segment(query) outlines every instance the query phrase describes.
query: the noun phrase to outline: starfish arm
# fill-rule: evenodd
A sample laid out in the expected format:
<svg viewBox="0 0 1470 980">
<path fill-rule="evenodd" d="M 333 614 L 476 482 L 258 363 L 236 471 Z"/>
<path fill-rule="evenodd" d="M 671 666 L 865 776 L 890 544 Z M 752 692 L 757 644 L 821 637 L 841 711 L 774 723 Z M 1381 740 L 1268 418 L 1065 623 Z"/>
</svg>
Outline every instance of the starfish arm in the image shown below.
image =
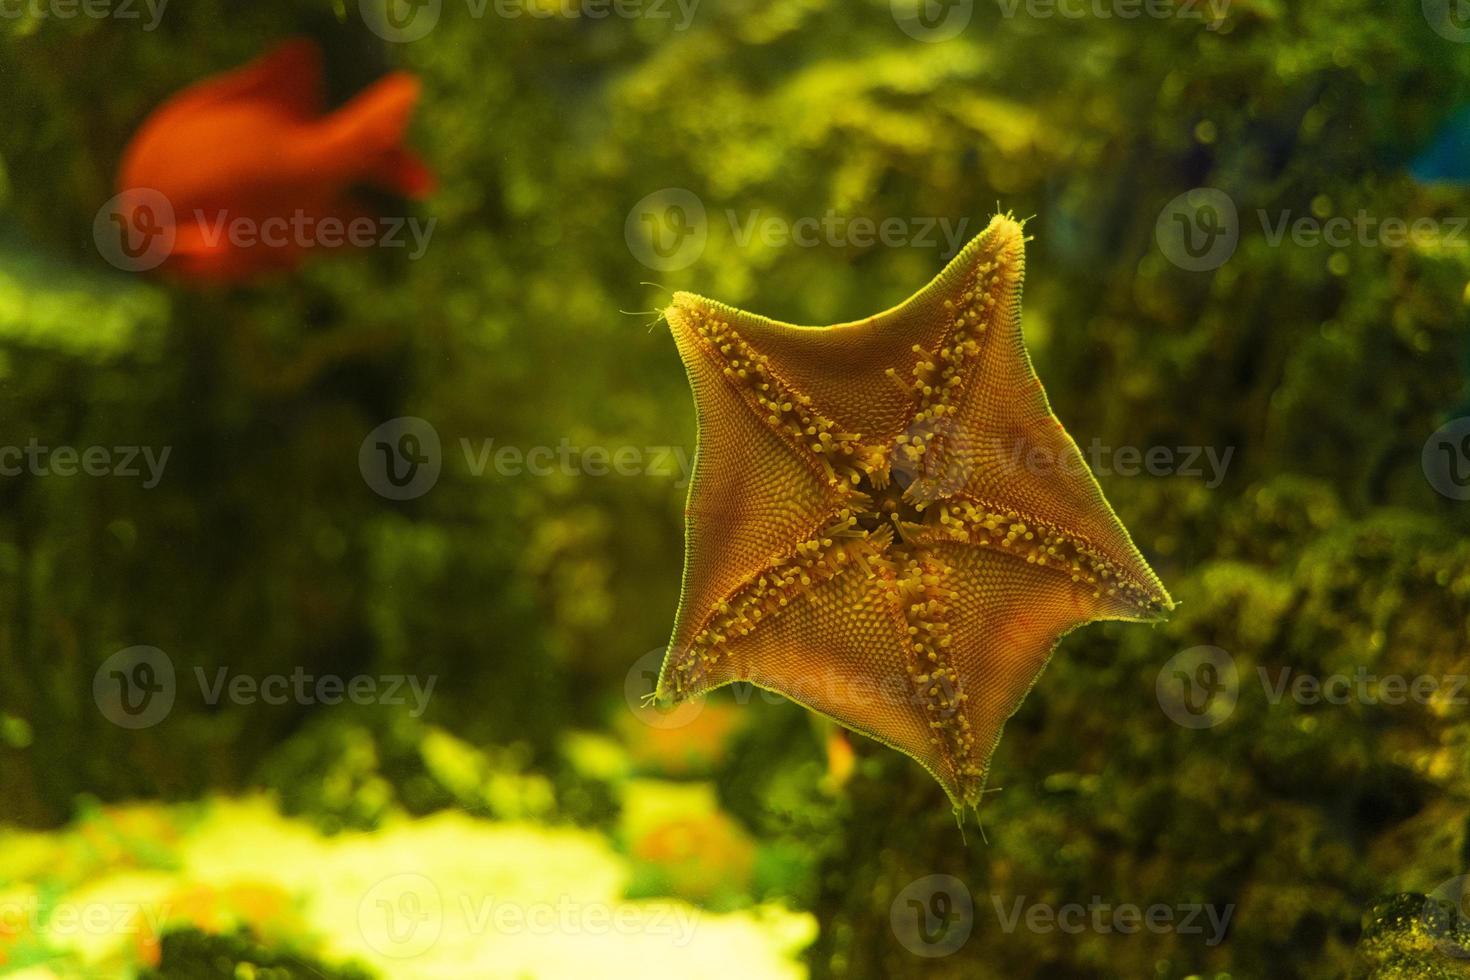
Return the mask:
<svg viewBox="0 0 1470 980">
<path fill-rule="evenodd" d="M 730 325 L 736 334 L 775 364 L 792 387 L 810 396 L 845 431 L 861 434 L 865 443 L 890 448 L 893 438 L 910 428 L 921 398 L 922 385 L 911 380 L 929 350 L 941 345 L 954 329 L 954 315 L 945 302 L 966 281 L 972 266 L 1005 246 L 1015 222 L 999 217 L 970 242 L 930 284 L 894 307 L 864 319 L 822 327 L 796 325 L 753 314 L 691 293 L 676 293 L 672 310 L 690 310 L 712 315 Z"/>
<path fill-rule="evenodd" d="M 784 364 L 778 369 L 774 359 L 746 337 L 745 331 L 759 330 L 758 318 L 687 293 L 678 293 L 665 315 L 675 335 L 691 376 L 728 388 L 746 408 L 838 493 L 857 484 L 876 468 L 885 468 L 887 455 L 881 443 L 865 442 L 860 433 L 847 431 L 826 413 L 820 403 L 786 376 Z M 777 332 L 802 330 L 783 326 Z"/>
<path fill-rule="evenodd" d="M 949 779 L 940 778 L 955 805 L 977 805 L 1005 722 L 1015 713 L 1043 670 L 1061 638 L 1076 627 L 1105 616 L 1108 600 L 1097 596 L 1087 583 L 1009 554 L 1005 549 L 950 542 L 919 550 L 922 561 L 946 595 L 940 620 L 947 643 L 941 654 L 949 676 L 941 733 L 949 749 Z"/>
<path fill-rule="evenodd" d="M 916 477 L 906 496 L 919 504 L 959 498 L 1015 523 L 1041 528 L 1119 583 L 1136 602 L 1118 618 L 1152 620 L 1173 607 L 1172 600 L 1107 502 L 1071 436 L 1054 416 L 1024 344 L 1020 317 L 1024 262 L 1024 237 L 1019 223 L 998 215 L 985 234 L 971 243 L 929 287 L 952 324 L 941 343 L 925 351 L 914 373 L 923 393 L 912 430 L 899 448 Z"/>
<path fill-rule="evenodd" d="M 680 623 L 665 659 L 657 690 L 658 696 L 677 703 L 738 679 L 751 679 L 741 673 L 748 665 L 749 637 L 756 636 L 757 642 L 780 631 L 779 622 L 819 601 L 829 583 L 850 576 L 854 569 L 871 576 L 893 536 L 887 527 L 870 531 L 858 528 L 855 514 L 844 507 L 832 516 L 832 521 L 812 536 L 728 588 L 722 598 L 702 612 L 690 605 L 687 620 L 681 611 Z"/>
<path fill-rule="evenodd" d="M 925 524 L 909 527 L 908 534 L 917 543 L 931 545 L 939 542 L 956 541 L 989 548 L 1016 560 L 1044 568 L 1090 591 L 1096 602 L 1091 619 L 1153 622 L 1166 610 L 1161 599 L 1105 553 L 1068 528 L 1037 521 L 1006 506 L 993 505 L 962 492 L 927 507 Z"/>
<path fill-rule="evenodd" d="M 686 512 L 686 556 L 680 606 L 658 689 L 660 696 L 681 699 L 703 689 L 695 662 L 728 634 L 734 602 L 734 625 L 740 626 L 740 616 L 759 611 L 742 604 L 768 598 L 754 595 L 764 576 L 784 575 L 800 544 L 821 538 L 821 531 L 836 521 L 850 490 L 835 478 L 830 466 L 797 439 L 778 411 L 760 414 L 758 398 L 767 398 L 750 378 L 754 363 L 718 349 L 729 341 L 701 308 L 673 307 L 666 314 L 690 380 L 698 417 L 698 441 Z M 782 395 L 790 405 L 796 395 Z"/>
<path fill-rule="evenodd" d="M 860 733 L 899 750 L 921 763 L 954 796 L 957 791 L 953 754 L 938 728 L 947 713 L 943 695 L 927 693 L 932 686 L 946 684 L 943 674 L 924 658 L 922 640 L 916 645 L 911 625 L 912 605 L 924 603 L 922 579 L 907 562 L 890 560 L 875 541 L 875 548 L 793 595 L 788 603 L 770 609 L 755 629 L 728 637 L 719 656 L 708 661 L 699 677 L 699 693 L 742 681 L 779 694 Z"/>
</svg>

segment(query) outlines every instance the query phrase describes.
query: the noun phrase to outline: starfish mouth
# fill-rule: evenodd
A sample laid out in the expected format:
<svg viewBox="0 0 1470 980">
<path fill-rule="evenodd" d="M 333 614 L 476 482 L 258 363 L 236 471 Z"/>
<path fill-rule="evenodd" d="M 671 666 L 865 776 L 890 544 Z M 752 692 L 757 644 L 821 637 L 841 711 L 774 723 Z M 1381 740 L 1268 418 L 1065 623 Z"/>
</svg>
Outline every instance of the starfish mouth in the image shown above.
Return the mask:
<svg viewBox="0 0 1470 980">
<path fill-rule="evenodd" d="M 864 476 L 855 488 L 863 508 L 856 512 L 857 526 L 866 531 L 874 531 L 882 527 L 917 525 L 923 524 L 925 520 L 922 506 L 916 505 L 909 497 L 907 491 L 914 478 L 912 473 L 895 468 L 891 472 L 891 480 L 883 479 L 881 487 L 870 476 Z"/>
</svg>

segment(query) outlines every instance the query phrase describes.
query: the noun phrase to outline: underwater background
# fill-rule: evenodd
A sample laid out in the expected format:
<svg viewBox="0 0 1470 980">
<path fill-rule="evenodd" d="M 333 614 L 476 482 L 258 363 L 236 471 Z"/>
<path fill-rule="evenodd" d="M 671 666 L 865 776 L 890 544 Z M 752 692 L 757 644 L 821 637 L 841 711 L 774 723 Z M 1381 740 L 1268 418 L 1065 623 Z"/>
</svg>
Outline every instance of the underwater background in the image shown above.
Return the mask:
<svg viewBox="0 0 1470 980">
<path fill-rule="evenodd" d="M 1470 22 L 1457 3 L 1231 0 L 368 0 L 0 0 L 0 447 L 44 447 L 51 462 L 0 475 L 0 977 L 1470 977 L 1470 639 Z M 1093 624 L 1067 636 L 998 745 L 978 826 L 959 828 L 941 787 L 910 759 L 761 691 L 728 689 L 668 714 L 646 705 L 678 603 L 695 416 L 684 370 L 659 312 L 681 288 L 794 323 L 839 323 L 889 308 L 929 280 L 998 210 L 1030 218 L 1024 334 L 1052 405 L 1179 607 L 1163 625 Z M 215 285 L 129 268 L 101 240 L 124 148 L 152 110 L 186 85 L 245 63 L 292 36 L 320 44 L 331 106 L 397 69 L 423 82 L 409 141 L 438 177 L 425 201 L 372 200 L 404 229 L 402 244 L 331 253 L 259 282 Z M 378 443 L 412 448 L 423 473 L 404 484 L 374 454 Z M 141 713 L 118 710 L 118 678 L 164 693 Z"/>
</svg>

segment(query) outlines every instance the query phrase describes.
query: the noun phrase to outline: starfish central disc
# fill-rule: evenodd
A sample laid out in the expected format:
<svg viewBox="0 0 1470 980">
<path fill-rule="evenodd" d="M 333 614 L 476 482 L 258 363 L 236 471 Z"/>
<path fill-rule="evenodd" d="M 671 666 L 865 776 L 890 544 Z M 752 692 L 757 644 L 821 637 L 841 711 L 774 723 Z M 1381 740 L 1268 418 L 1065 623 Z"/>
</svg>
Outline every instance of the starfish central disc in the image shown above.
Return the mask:
<svg viewBox="0 0 1470 980">
<path fill-rule="evenodd" d="M 920 507 L 906 498 L 905 493 L 912 480 L 912 474 L 904 472 L 895 472 L 892 479 L 884 482 L 881 487 L 875 484 L 871 475 L 865 473 L 857 487 L 858 491 L 869 499 L 866 508 L 857 513 L 857 525 L 869 533 L 881 527 L 892 527 L 901 528 L 904 524 L 917 525 L 923 521 L 923 513 Z"/>
</svg>

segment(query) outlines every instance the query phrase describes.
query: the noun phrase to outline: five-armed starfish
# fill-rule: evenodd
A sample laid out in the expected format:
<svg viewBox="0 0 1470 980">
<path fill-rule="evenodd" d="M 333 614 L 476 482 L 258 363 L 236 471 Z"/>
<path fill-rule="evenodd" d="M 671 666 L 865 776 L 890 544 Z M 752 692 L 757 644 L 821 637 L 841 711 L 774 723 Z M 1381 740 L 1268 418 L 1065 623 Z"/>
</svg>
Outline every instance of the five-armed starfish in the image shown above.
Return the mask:
<svg viewBox="0 0 1470 980">
<path fill-rule="evenodd" d="M 686 560 L 681 606 L 657 688 L 658 699 L 677 703 L 741 679 L 774 691 L 915 758 L 941 783 L 956 807 L 977 805 L 998 738 L 1065 632 L 1094 620 L 1155 621 L 1174 604 L 1105 500 L 1070 436 L 1052 414 L 1023 343 L 1019 317 L 1025 242 L 1020 224 L 1000 214 L 928 286 L 894 309 L 856 322 L 815 329 L 780 323 L 681 291 L 665 313 L 688 371 L 698 413 L 698 448 L 687 508 Z"/>
</svg>

